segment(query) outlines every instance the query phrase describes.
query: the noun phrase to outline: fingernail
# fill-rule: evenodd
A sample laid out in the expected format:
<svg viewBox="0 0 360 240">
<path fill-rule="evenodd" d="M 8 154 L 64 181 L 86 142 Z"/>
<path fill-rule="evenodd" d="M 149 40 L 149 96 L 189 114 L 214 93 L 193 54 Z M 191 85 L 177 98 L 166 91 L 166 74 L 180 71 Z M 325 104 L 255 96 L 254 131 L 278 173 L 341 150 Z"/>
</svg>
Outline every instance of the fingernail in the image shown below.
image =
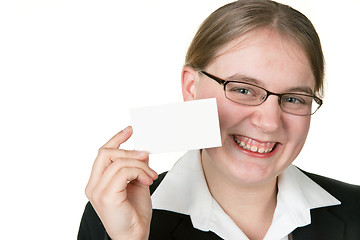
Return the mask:
<svg viewBox="0 0 360 240">
<path fill-rule="evenodd" d="M 137 151 L 137 153 L 139 156 L 144 157 L 148 155 L 148 152 L 144 151 Z"/>
<path fill-rule="evenodd" d="M 130 126 L 127 126 L 126 128 L 122 130 L 123 133 L 127 133 L 130 129 Z"/>
<path fill-rule="evenodd" d="M 138 154 L 142 156 L 148 155 L 148 152 L 142 151 L 138 151 Z"/>
</svg>

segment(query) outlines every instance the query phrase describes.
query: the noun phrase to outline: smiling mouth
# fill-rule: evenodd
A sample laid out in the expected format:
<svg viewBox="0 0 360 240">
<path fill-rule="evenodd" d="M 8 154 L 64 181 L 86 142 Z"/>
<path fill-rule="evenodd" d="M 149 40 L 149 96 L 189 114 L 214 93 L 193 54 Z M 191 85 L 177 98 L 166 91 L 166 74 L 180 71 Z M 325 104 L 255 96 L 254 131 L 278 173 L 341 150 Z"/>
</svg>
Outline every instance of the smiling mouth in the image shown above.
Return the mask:
<svg viewBox="0 0 360 240">
<path fill-rule="evenodd" d="M 264 154 L 272 152 L 275 148 L 277 144 L 276 142 L 259 142 L 253 139 L 247 137 L 239 136 L 233 136 L 234 141 L 242 148 L 249 151 L 256 153 Z"/>
</svg>

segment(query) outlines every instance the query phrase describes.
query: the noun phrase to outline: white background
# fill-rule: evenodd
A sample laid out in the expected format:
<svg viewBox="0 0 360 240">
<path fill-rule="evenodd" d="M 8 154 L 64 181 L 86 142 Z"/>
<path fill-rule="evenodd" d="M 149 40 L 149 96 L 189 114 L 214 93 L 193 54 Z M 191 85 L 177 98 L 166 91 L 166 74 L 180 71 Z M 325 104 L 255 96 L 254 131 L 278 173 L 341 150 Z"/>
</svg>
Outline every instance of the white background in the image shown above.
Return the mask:
<svg viewBox="0 0 360 240">
<path fill-rule="evenodd" d="M 229 1 L 211 0 L 188 0 L 176 1 L 156 0 L 118 1 L 111 0 L 1 0 L 0 5 L 0 161 L 0 189 L 1 239 L 75 239 L 83 209 L 87 201 L 84 192 L 93 161 L 99 148 L 113 135 L 130 124 L 128 109 L 132 107 L 181 101 L 180 75 L 185 53 L 191 39 L 202 20 L 214 10 Z M 360 131 L 359 96 L 360 87 L 359 70 L 360 39 L 359 32 L 360 14 L 360 0 L 329 1 L 325 0 L 288 0 L 283 2 L 290 4 L 304 13 L 312 20 L 322 40 L 327 64 L 327 91 L 324 105 L 314 117 L 308 141 L 303 151 L 295 163 L 303 169 L 356 184 L 360 184 L 359 165 L 359 135 Z M 159 172 L 169 169 L 181 153 L 151 156 L 151 166 Z"/>
</svg>

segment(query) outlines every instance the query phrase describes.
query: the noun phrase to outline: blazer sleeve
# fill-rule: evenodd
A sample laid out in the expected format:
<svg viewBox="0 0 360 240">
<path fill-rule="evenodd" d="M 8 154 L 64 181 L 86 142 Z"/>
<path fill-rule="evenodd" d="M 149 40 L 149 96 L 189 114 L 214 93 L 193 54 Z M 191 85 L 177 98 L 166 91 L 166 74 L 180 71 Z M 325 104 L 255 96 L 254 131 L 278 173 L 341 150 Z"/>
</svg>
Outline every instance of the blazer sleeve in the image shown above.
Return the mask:
<svg viewBox="0 0 360 240">
<path fill-rule="evenodd" d="M 110 238 L 106 232 L 104 227 L 100 219 L 92 206 L 90 202 L 88 202 L 86 206 L 81 220 L 78 234 L 77 239 L 80 240 L 110 240 Z"/>
</svg>

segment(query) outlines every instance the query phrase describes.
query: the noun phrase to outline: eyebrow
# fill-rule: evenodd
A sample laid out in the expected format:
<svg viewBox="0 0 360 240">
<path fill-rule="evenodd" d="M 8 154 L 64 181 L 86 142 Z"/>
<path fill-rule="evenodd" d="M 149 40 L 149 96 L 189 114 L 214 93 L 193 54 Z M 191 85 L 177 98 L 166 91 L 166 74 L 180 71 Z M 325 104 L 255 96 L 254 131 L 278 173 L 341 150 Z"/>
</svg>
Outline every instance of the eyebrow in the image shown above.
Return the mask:
<svg viewBox="0 0 360 240">
<path fill-rule="evenodd" d="M 258 80 L 254 78 L 241 74 L 235 74 L 225 79 L 227 81 L 240 81 L 250 83 L 261 86 L 261 81 Z"/>
<path fill-rule="evenodd" d="M 294 92 L 302 92 L 309 95 L 313 96 L 314 95 L 314 91 L 309 87 L 294 87 L 296 88 L 291 88 L 287 91 L 291 93 Z"/>
<path fill-rule="evenodd" d="M 248 83 L 256 85 L 260 87 L 261 87 L 264 85 L 262 81 L 258 80 L 255 78 L 251 77 L 241 74 L 235 74 L 223 80 L 230 81 L 239 81 Z M 305 86 L 300 86 L 298 87 L 293 87 L 286 90 L 285 93 L 302 93 L 307 94 L 312 96 L 314 95 L 314 91 L 309 87 Z"/>
</svg>

